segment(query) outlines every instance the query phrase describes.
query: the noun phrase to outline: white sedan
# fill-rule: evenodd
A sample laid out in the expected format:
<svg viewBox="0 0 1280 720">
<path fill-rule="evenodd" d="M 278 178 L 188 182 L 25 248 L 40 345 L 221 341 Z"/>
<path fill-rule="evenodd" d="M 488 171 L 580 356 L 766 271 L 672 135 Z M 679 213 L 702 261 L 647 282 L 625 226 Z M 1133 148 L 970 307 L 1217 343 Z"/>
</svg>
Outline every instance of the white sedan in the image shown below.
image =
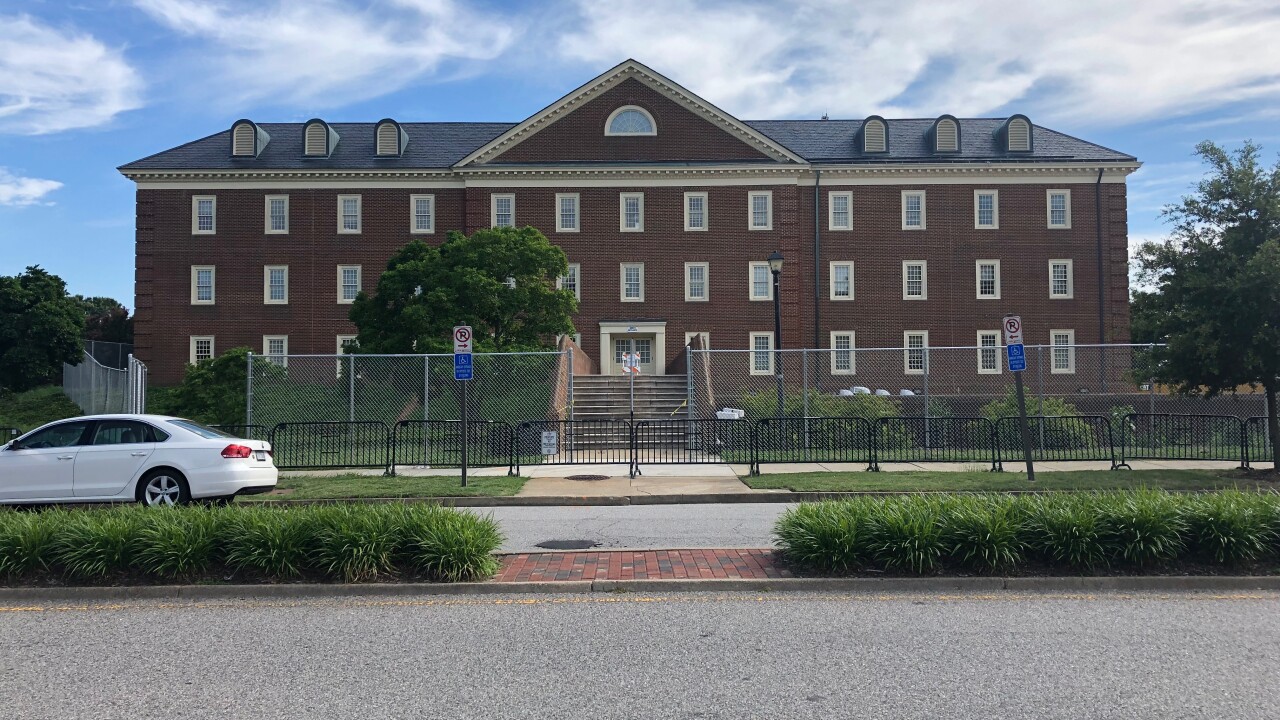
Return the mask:
<svg viewBox="0 0 1280 720">
<path fill-rule="evenodd" d="M 236 496 L 269 492 L 276 486 L 278 476 L 269 442 L 239 439 L 187 419 L 156 415 L 102 415 L 70 418 L 45 425 L 0 446 L 0 503 L 139 502 L 148 505 L 175 505 L 197 500 L 228 500 Z"/>
</svg>

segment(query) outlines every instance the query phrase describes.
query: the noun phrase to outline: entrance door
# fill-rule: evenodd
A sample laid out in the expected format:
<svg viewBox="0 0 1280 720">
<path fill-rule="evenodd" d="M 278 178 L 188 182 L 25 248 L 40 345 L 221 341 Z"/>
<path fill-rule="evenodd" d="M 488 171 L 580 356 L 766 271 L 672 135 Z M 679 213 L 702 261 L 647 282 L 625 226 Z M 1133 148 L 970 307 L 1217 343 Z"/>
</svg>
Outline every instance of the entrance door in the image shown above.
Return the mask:
<svg viewBox="0 0 1280 720">
<path fill-rule="evenodd" d="M 654 335 L 634 335 L 636 336 L 614 337 L 614 365 L 619 375 L 624 364 L 623 354 L 630 353 L 636 353 L 640 356 L 639 367 L 642 375 L 655 375 L 654 354 Z"/>
</svg>

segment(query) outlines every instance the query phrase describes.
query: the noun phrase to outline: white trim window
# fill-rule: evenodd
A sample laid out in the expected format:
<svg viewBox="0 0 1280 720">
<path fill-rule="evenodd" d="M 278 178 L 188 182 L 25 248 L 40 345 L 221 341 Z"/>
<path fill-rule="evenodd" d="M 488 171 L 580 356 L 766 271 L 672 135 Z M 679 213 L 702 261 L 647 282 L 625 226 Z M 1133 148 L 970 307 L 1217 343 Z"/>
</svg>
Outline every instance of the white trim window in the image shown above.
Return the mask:
<svg viewBox="0 0 1280 720">
<path fill-rule="evenodd" d="M 1071 229 L 1071 206 L 1070 189 L 1051 189 L 1046 191 L 1046 211 L 1047 227 L 1051 229 Z"/>
<path fill-rule="evenodd" d="M 902 264 L 903 300 L 927 300 L 927 261 L 921 260 L 905 260 Z"/>
<path fill-rule="evenodd" d="M 998 229 L 999 223 L 998 192 L 994 190 L 974 190 L 974 229 Z"/>
<path fill-rule="evenodd" d="M 289 230 L 289 195 L 266 195 L 264 209 L 264 234 L 287 234 Z"/>
<path fill-rule="evenodd" d="M 576 193 L 556 193 L 556 232 L 565 233 L 575 233 L 580 231 L 580 195 Z"/>
<path fill-rule="evenodd" d="M 336 335 L 336 354 L 339 356 L 348 354 L 355 346 L 357 337 L 356 335 Z M 335 362 L 336 377 L 341 377 L 343 369 L 344 361 L 340 356 Z"/>
<path fill-rule="evenodd" d="M 761 261 L 751 261 L 749 265 L 749 299 L 753 301 L 772 301 L 773 293 L 771 271 L 768 263 Z"/>
<path fill-rule="evenodd" d="M 512 194 L 492 194 L 491 199 L 491 227 L 495 228 L 504 227 L 514 227 L 516 220 L 516 196 Z"/>
<path fill-rule="evenodd" d="M 570 290 L 578 300 L 581 300 L 580 283 L 580 263 L 569 263 L 567 269 L 567 274 L 557 279 L 557 289 Z"/>
<path fill-rule="evenodd" d="M 288 265 L 269 265 L 264 267 L 264 304 L 288 304 Z"/>
<path fill-rule="evenodd" d="M 904 375 L 923 375 L 927 364 L 926 356 L 928 345 L 928 331 L 904 331 L 903 355 L 904 365 Z"/>
<path fill-rule="evenodd" d="M 701 336 L 702 342 L 702 349 L 706 350 L 711 348 L 710 341 L 710 334 L 706 331 L 686 331 L 684 334 L 684 345 L 687 347 L 695 336 Z"/>
<path fill-rule="evenodd" d="M 216 234 L 216 196 L 192 196 L 192 235 Z"/>
<path fill-rule="evenodd" d="M 1051 371 L 1055 374 L 1073 374 L 1075 370 L 1075 337 L 1074 330 L 1055 329 L 1050 331 L 1052 357 L 1051 358 Z"/>
<path fill-rule="evenodd" d="M 619 229 L 623 232 L 642 232 L 644 228 L 644 194 L 632 192 L 619 193 Z"/>
<path fill-rule="evenodd" d="M 1072 299 L 1074 294 L 1073 259 L 1050 259 L 1049 264 L 1049 298 L 1054 299 Z"/>
<path fill-rule="evenodd" d="M 748 206 L 749 214 L 748 221 L 750 230 L 773 230 L 772 215 L 772 191 L 750 191 L 748 195 Z"/>
<path fill-rule="evenodd" d="M 362 288 L 362 265 L 338 265 L 337 270 L 337 304 L 352 304 Z"/>
<path fill-rule="evenodd" d="M 851 301 L 855 299 L 854 263 L 850 261 L 831 261 L 829 267 L 829 299 L 833 301 Z"/>
<path fill-rule="evenodd" d="M 214 348 L 215 336 L 191 336 L 189 343 L 189 362 L 193 365 L 205 360 L 211 360 L 214 356 Z"/>
<path fill-rule="evenodd" d="M 830 370 L 832 375 L 852 375 L 856 373 L 855 343 L 855 331 L 831 331 L 830 336 L 831 358 L 831 366 Z"/>
<path fill-rule="evenodd" d="M 750 332 L 750 375 L 774 375 L 774 334 L 770 332 Z"/>
<path fill-rule="evenodd" d="M 431 194 L 411 194 L 410 199 L 410 220 L 411 234 L 432 234 L 435 230 L 435 196 Z"/>
<path fill-rule="evenodd" d="M 984 259 L 975 261 L 976 299 L 1001 299 L 1001 284 L 1000 259 Z"/>
<path fill-rule="evenodd" d="M 977 348 L 977 374 L 1001 374 L 1001 366 L 999 350 L 1000 346 L 1000 332 L 993 330 L 980 330 L 976 332 Z"/>
<path fill-rule="evenodd" d="M 708 217 L 708 192 L 685 192 L 684 197 L 684 231 L 707 231 L 709 226 Z"/>
<path fill-rule="evenodd" d="M 709 262 L 687 262 L 684 264 L 685 270 L 685 301 L 690 302 L 705 302 L 709 300 Z"/>
<path fill-rule="evenodd" d="M 835 231 L 852 230 L 852 205 L 853 193 L 849 191 L 830 191 L 828 199 L 829 230 Z"/>
<path fill-rule="evenodd" d="M 620 301 L 625 302 L 644 302 L 644 263 L 620 263 Z"/>
<path fill-rule="evenodd" d="M 263 335 L 263 354 L 267 361 L 282 367 L 287 366 L 288 346 L 288 335 Z"/>
<path fill-rule="evenodd" d="M 216 267 L 212 266 L 191 266 L 191 305 L 211 305 L 215 304 Z"/>
<path fill-rule="evenodd" d="M 901 194 L 901 230 L 926 230 L 926 192 L 922 190 L 903 190 Z"/>
<path fill-rule="evenodd" d="M 337 233 L 342 234 L 358 234 L 362 232 L 362 195 L 338 195 L 337 200 Z"/>
<path fill-rule="evenodd" d="M 605 136 L 653 136 L 657 134 L 655 121 L 652 115 L 645 109 L 634 105 L 627 105 L 615 109 L 606 120 L 604 131 Z"/>
</svg>

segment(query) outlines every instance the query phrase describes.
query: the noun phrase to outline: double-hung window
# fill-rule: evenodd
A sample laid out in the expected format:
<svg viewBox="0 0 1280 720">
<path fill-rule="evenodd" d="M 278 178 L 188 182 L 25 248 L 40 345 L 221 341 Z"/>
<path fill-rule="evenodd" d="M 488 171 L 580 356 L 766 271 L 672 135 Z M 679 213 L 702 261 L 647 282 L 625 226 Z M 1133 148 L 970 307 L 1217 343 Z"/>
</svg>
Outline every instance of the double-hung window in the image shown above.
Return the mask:
<svg viewBox="0 0 1280 720">
<path fill-rule="evenodd" d="M 904 336 L 904 373 L 908 375 L 923 375 L 926 369 L 926 350 L 928 346 L 928 331 L 905 331 Z"/>
<path fill-rule="evenodd" d="M 751 348 L 750 369 L 750 375 L 772 375 L 774 371 L 773 343 L 774 337 L 773 332 L 751 332 L 750 337 Z"/>
<path fill-rule="evenodd" d="M 289 230 L 289 199 L 287 195 L 267 195 L 265 199 L 265 226 L 264 230 L 266 234 L 287 234 Z"/>
<path fill-rule="evenodd" d="M 410 195 L 411 229 L 411 234 L 429 234 L 434 233 L 435 217 L 435 195 L 426 194 L 418 195 Z"/>
<path fill-rule="evenodd" d="M 263 353 L 266 357 L 267 361 L 283 367 L 287 365 L 288 343 L 288 337 L 285 335 L 269 335 L 263 337 Z"/>
<path fill-rule="evenodd" d="M 831 351 L 831 374 L 836 375 L 855 374 L 856 369 L 854 348 L 855 344 L 855 331 L 832 331 L 830 335 Z"/>
<path fill-rule="evenodd" d="M 1054 299 L 1071 299 L 1073 295 L 1073 261 L 1069 259 L 1050 259 L 1049 264 L 1050 287 L 1049 298 Z"/>
<path fill-rule="evenodd" d="M 998 229 L 998 195 L 996 190 L 974 190 L 975 229 Z"/>
<path fill-rule="evenodd" d="M 515 227 L 515 207 L 516 203 L 514 194 L 493 194 L 491 198 L 491 226 L 496 228 L 501 227 Z"/>
<path fill-rule="evenodd" d="M 572 291 L 575 297 L 580 300 L 581 299 L 580 288 L 580 263 L 569 263 L 567 269 L 567 274 L 558 278 L 558 285 L 559 289 Z"/>
<path fill-rule="evenodd" d="M 620 265 L 621 297 L 621 302 L 644 302 L 644 263 L 624 263 Z"/>
<path fill-rule="evenodd" d="M 1047 190 L 1047 223 L 1049 229 L 1070 229 L 1071 223 L 1070 190 Z"/>
<path fill-rule="evenodd" d="M 338 291 L 338 304 L 352 304 L 362 288 L 362 268 L 358 265 L 340 265 L 337 269 Z"/>
<path fill-rule="evenodd" d="M 1052 349 L 1052 373 L 1061 374 L 1070 374 L 1075 372 L 1075 341 L 1074 330 L 1050 330 Z"/>
<path fill-rule="evenodd" d="M 852 230 L 852 191 L 834 191 L 829 193 L 828 203 L 829 211 L 829 229 L 834 231 L 839 230 Z"/>
<path fill-rule="evenodd" d="M 288 266 L 264 266 L 264 304 L 288 304 Z"/>
<path fill-rule="evenodd" d="M 901 191 L 901 226 L 903 230 L 924 230 L 926 226 L 926 196 L 925 191 Z"/>
<path fill-rule="evenodd" d="M 193 196 L 192 201 L 192 234 L 215 234 L 216 228 L 216 196 Z"/>
<path fill-rule="evenodd" d="M 854 284 L 854 263 L 849 261 L 832 261 L 830 265 L 830 281 L 829 296 L 832 301 L 844 301 L 853 300 L 855 295 Z"/>
<path fill-rule="evenodd" d="M 770 268 L 767 262 L 754 261 L 749 264 L 749 280 L 750 284 L 749 293 L 749 299 L 753 301 L 768 301 L 773 299 L 773 294 Z"/>
<path fill-rule="evenodd" d="M 620 230 L 624 232 L 640 232 L 644 230 L 644 193 L 620 193 Z"/>
<path fill-rule="evenodd" d="M 690 192 L 684 194 L 685 226 L 685 231 L 706 231 L 708 227 L 708 194 L 704 192 Z"/>
<path fill-rule="evenodd" d="M 1000 289 L 1000 260 L 979 260 L 975 262 L 976 285 L 976 299 L 999 299 L 1001 295 Z"/>
<path fill-rule="evenodd" d="M 360 195 L 338 195 L 338 226 L 337 230 L 339 234 L 359 234 L 362 230 L 362 199 Z"/>
<path fill-rule="evenodd" d="M 580 196 L 576 193 L 562 193 L 556 195 L 556 232 L 579 232 L 580 228 L 579 216 Z"/>
<path fill-rule="evenodd" d="M 927 300 L 927 262 L 922 260 L 903 261 L 903 300 Z"/>
<path fill-rule="evenodd" d="M 749 207 L 749 230 L 772 230 L 772 191 L 753 191 L 748 193 Z"/>
<path fill-rule="evenodd" d="M 202 361 L 212 359 L 214 355 L 214 336 L 192 336 L 190 339 L 190 351 L 189 355 L 191 364 L 196 364 Z"/>
<path fill-rule="evenodd" d="M 977 373 L 982 374 L 999 374 L 1001 370 L 999 351 L 1000 333 L 996 331 L 981 331 L 977 331 Z"/>
<path fill-rule="evenodd" d="M 215 266 L 191 266 L 191 305 L 211 305 L 215 303 Z"/>
<path fill-rule="evenodd" d="M 709 264 L 705 262 L 690 262 L 685 264 L 685 300 L 689 302 L 703 302 L 709 300 Z"/>
</svg>

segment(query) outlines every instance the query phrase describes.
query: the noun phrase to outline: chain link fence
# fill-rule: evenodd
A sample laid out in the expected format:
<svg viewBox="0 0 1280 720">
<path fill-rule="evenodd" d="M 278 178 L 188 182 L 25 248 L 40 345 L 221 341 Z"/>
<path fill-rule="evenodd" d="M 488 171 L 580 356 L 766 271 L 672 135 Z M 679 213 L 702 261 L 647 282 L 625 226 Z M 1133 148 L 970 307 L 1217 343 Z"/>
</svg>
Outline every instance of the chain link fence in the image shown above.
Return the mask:
<svg viewBox="0 0 1280 720">
<path fill-rule="evenodd" d="M 89 352 L 85 351 L 81 362 L 77 365 L 63 364 L 62 388 L 65 394 L 87 414 L 138 413 L 145 412 L 146 402 L 147 370 L 145 365 L 130 355 L 125 360 L 124 369 L 105 366 L 96 360 Z"/>
</svg>

